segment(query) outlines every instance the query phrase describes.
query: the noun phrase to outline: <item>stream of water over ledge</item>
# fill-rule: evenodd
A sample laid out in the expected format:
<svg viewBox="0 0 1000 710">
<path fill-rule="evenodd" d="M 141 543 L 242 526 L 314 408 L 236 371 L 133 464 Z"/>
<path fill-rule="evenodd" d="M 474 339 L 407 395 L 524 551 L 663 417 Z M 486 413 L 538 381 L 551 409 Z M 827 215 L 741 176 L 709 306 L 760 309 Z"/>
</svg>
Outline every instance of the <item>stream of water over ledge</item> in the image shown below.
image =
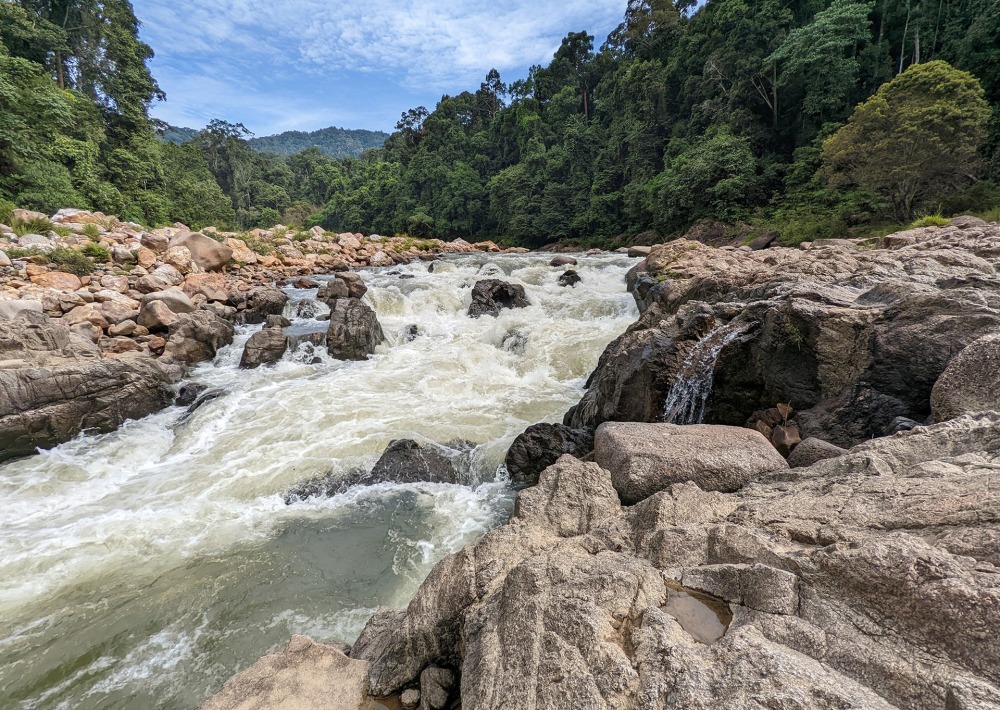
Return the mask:
<svg viewBox="0 0 1000 710">
<path fill-rule="evenodd" d="M 510 443 L 528 424 L 557 420 L 577 400 L 604 347 L 636 318 L 635 306 L 624 286 L 624 274 L 635 261 L 616 255 L 578 257 L 583 282 L 573 289 L 556 285 L 562 270 L 547 266 L 551 256 L 468 255 L 437 261 L 431 274 L 424 263 L 365 273 L 367 300 L 377 311 L 388 341 L 366 362 L 339 362 L 303 344 L 274 367 L 241 372 L 237 367 L 245 340 L 260 326 L 239 329 L 236 342 L 188 378 L 225 391 L 187 417 L 177 406 L 102 436 L 82 436 L 53 450 L 0 466 L 0 708 L 111 709 L 154 708 L 192 710 L 232 675 L 298 633 L 352 642 L 376 606 L 404 607 L 436 560 L 463 547 L 506 519 L 514 496 L 499 467 Z M 417 484 L 355 487 L 340 495 L 286 505 L 281 494 L 294 484 L 333 471 L 371 467 L 391 439 L 443 443 L 464 439 L 474 443 L 469 485 Z M 477 319 L 465 316 L 475 280 L 495 276 L 524 285 L 532 306 Z M 297 333 L 326 326 L 294 315 L 309 312 L 314 291 L 292 290 L 287 312 Z"/>
</svg>

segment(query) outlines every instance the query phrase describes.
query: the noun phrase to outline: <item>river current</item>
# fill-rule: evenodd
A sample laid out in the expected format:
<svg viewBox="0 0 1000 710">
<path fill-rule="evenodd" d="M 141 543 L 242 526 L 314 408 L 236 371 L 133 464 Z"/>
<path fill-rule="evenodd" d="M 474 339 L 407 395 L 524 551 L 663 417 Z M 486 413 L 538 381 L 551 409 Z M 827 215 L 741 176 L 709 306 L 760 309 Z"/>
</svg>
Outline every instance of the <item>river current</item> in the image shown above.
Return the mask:
<svg viewBox="0 0 1000 710">
<path fill-rule="evenodd" d="M 634 260 L 608 255 L 577 257 L 583 282 L 573 289 L 556 285 L 562 269 L 548 267 L 549 255 L 478 255 L 453 256 L 434 263 L 433 273 L 422 263 L 362 273 L 370 290 L 364 299 L 376 310 L 388 340 L 365 362 L 338 362 L 304 342 L 275 366 L 246 371 L 237 368 L 244 342 L 259 326 L 239 327 L 234 344 L 189 373 L 188 380 L 224 390 L 189 416 L 175 406 L 106 435 L 84 435 L 51 450 L 0 466 L 0 708 L 193 710 L 232 675 L 301 632 L 319 639 L 352 642 L 377 606 L 404 607 L 434 563 L 506 520 L 514 497 L 501 463 L 509 444 L 528 424 L 558 420 L 578 400 L 603 348 L 638 315 L 623 280 Z M 341 495 L 286 504 L 281 495 L 292 485 L 328 473 L 371 467 L 389 442 L 400 437 L 441 444 L 463 440 L 476 445 L 466 456 L 468 484 L 383 484 L 351 488 Z M 475 320 L 465 315 L 475 280 L 494 276 L 524 285 L 532 306 Z M 296 332 L 324 330 L 326 324 L 302 317 L 316 292 L 294 289 L 286 311 Z"/>
</svg>

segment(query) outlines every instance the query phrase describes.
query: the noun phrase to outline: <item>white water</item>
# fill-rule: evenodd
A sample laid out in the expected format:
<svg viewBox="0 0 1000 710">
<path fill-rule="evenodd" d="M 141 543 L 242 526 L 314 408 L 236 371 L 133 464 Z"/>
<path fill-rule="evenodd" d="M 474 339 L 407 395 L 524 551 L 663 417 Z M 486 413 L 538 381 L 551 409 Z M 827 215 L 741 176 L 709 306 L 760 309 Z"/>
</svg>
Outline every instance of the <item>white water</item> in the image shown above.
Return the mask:
<svg viewBox="0 0 1000 710">
<path fill-rule="evenodd" d="M 237 368 L 243 344 L 256 327 L 241 329 L 234 344 L 189 378 L 226 391 L 182 421 L 183 408 L 171 408 L 106 435 L 81 437 L 50 451 L 0 466 L 0 659 L 0 708 L 194 707 L 227 677 L 298 632 L 352 641 L 376 605 L 404 606 L 435 560 L 462 547 L 505 518 L 513 495 L 497 469 L 511 440 L 531 422 L 556 421 L 577 399 L 603 348 L 636 317 L 632 299 L 624 290 L 624 274 L 634 261 L 619 257 L 581 257 L 578 270 L 585 281 L 574 289 L 561 288 L 546 256 L 472 256 L 437 261 L 433 274 L 422 264 L 364 273 L 372 304 L 389 339 L 368 362 L 338 362 L 304 344 L 275 367 L 243 372 Z M 444 443 L 460 439 L 474 442 L 473 486 L 418 484 L 353 488 L 343 495 L 286 506 L 280 494 L 295 483 L 329 472 L 370 465 L 395 437 Z M 464 315 L 478 271 L 489 261 L 526 287 L 531 307 L 474 320 Z M 511 348 L 513 329 L 527 338 L 522 348 Z M 294 301 L 312 296 L 308 291 L 291 291 Z M 409 326 L 418 325 L 418 337 L 407 340 Z"/>
<path fill-rule="evenodd" d="M 734 321 L 715 328 L 702 337 L 692 348 L 674 377 L 664 405 L 664 422 L 683 425 L 703 423 L 705 417 L 707 401 L 713 388 L 715 367 L 723 350 L 729 345 L 744 338 L 750 329 L 751 325 Z"/>
</svg>

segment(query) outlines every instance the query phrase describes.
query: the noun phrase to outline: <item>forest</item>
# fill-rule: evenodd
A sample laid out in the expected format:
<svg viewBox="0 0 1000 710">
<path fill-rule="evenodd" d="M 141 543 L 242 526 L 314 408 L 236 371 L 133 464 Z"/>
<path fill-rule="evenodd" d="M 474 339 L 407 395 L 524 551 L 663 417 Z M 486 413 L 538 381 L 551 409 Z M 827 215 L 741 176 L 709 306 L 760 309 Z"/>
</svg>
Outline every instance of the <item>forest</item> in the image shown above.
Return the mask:
<svg viewBox="0 0 1000 710">
<path fill-rule="evenodd" d="M 245 127 L 216 119 L 182 146 L 160 139 L 148 108 L 163 96 L 147 65 L 154 51 L 138 39 L 138 23 L 128 0 L 0 0 L 0 200 L 45 211 L 71 206 L 99 209 L 152 225 L 180 221 L 194 227 L 211 224 L 244 230 L 279 223 L 339 230 L 500 241 L 534 247 L 562 239 L 597 245 L 661 240 L 707 224 L 739 236 L 767 229 L 786 243 L 882 229 L 924 217 L 1000 209 L 1000 4 L 993 0 L 692 0 L 629 0 L 622 22 L 599 47 L 587 31 L 568 32 L 551 61 L 508 83 L 493 69 L 478 87 L 405 112 L 383 146 L 340 160 L 312 147 L 286 156 L 253 150 Z"/>
</svg>

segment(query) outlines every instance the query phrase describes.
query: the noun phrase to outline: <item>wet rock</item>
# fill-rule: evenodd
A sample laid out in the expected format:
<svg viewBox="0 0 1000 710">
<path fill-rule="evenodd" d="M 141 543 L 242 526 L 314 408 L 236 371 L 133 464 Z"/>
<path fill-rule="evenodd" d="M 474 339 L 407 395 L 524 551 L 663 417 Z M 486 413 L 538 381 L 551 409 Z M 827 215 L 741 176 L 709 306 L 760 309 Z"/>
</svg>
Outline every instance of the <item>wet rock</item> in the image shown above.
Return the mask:
<svg viewBox="0 0 1000 710">
<path fill-rule="evenodd" d="M 350 295 L 347 282 L 340 279 L 334 278 L 318 289 L 317 296 L 318 299 L 328 304 L 332 310 L 334 301 L 341 298 L 348 298 Z"/>
<path fill-rule="evenodd" d="M 233 250 L 227 246 L 218 242 L 200 233 L 184 232 L 183 231 L 170 238 L 169 244 L 170 248 L 183 247 L 189 251 L 192 261 L 205 271 L 220 271 L 229 262 L 233 255 Z"/>
<path fill-rule="evenodd" d="M 208 385 L 197 383 L 187 383 L 180 387 L 174 401 L 174 405 L 187 407 L 194 403 L 199 397 L 209 389 Z"/>
<path fill-rule="evenodd" d="M 266 328 L 252 335 L 245 345 L 239 366 L 243 369 L 253 369 L 262 365 L 273 364 L 281 360 L 288 348 L 288 339 L 279 328 Z"/>
<path fill-rule="evenodd" d="M 527 349 L 528 341 L 528 335 L 521 330 L 516 328 L 512 328 L 504 334 L 501 343 L 501 349 L 516 354 L 523 355 Z"/>
<path fill-rule="evenodd" d="M 203 310 L 181 315 L 169 326 L 169 333 L 162 357 L 167 362 L 183 364 L 192 364 L 213 359 L 219 348 L 231 344 L 234 336 L 234 327 L 228 322 L 209 310 Z"/>
<path fill-rule="evenodd" d="M 291 326 L 291 322 L 282 315 L 273 314 L 268 316 L 265 318 L 264 327 L 265 329 L 278 328 L 278 329 Z"/>
<path fill-rule="evenodd" d="M 415 324 L 411 324 L 405 329 L 404 334 L 404 342 L 411 342 L 415 340 L 420 334 L 420 330 L 419 326 Z"/>
<path fill-rule="evenodd" d="M 220 691 L 201 706 L 201 710 L 361 710 L 368 707 L 366 681 L 367 663 L 349 658 L 332 645 L 319 643 L 308 637 L 295 635 L 283 651 L 263 657 L 252 666 L 231 678 Z"/>
<path fill-rule="evenodd" d="M 765 473 L 788 468 L 788 464 L 759 432 L 737 427 L 605 422 L 595 432 L 594 453 L 595 461 L 610 472 L 616 489 L 624 504 L 633 504 L 669 487 L 671 483 L 692 481 L 703 490 L 734 491 Z"/>
<path fill-rule="evenodd" d="M 318 302 L 311 299 L 306 299 L 296 304 L 296 317 L 304 319 L 316 319 L 319 315 L 324 314 L 324 309 L 320 306 Z"/>
<path fill-rule="evenodd" d="M 532 486 L 537 484 L 540 473 L 553 464 L 564 454 L 571 454 L 580 458 L 594 449 L 594 438 L 593 431 L 585 429 L 573 429 L 561 424 L 539 423 L 530 426 L 514 440 L 506 455 L 505 465 L 513 483 L 519 486 Z"/>
<path fill-rule="evenodd" d="M 340 298 L 333 302 L 327 334 L 327 346 L 330 356 L 341 359 L 360 360 L 366 359 L 384 339 L 384 334 L 374 311 L 360 300 L 351 298 Z"/>
<path fill-rule="evenodd" d="M 235 299 L 232 293 L 229 299 L 238 301 L 237 306 L 239 310 L 239 321 L 245 324 L 262 324 L 268 315 L 282 314 L 289 297 L 281 290 L 273 287 L 263 286 L 256 288 L 242 296 L 241 300 Z"/>
<path fill-rule="evenodd" d="M 583 280 L 575 270 L 568 270 L 559 277 L 558 282 L 559 285 L 565 287 L 575 287 L 576 284 L 581 282 Z"/>
<path fill-rule="evenodd" d="M 486 315 L 497 316 L 503 308 L 526 308 L 530 303 L 527 299 L 523 286 L 494 279 L 487 279 L 476 282 L 472 292 L 472 302 L 468 311 L 469 316 L 476 318 Z"/>
<path fill-rule="evenodd" d="M 363 279 L 359 273 L 348 271 L 343 271 L 336 274 L 336 279 L 342 281 L 348 286 L 348 297 L 360 299 L 367 293 L 367 287 L 364 283 Z"/>
<path fill-rule="evenodd" d="M 967 346 L 953 358 L 934 385 L 931 395 L 931 407 L 934 420 L 940 422 L 968 413 L 980 411 L 1000 411 L 1000 334 L 992 334 L 980 338 Z"/>
<path fill-rule="evenodd" d="M 389 482 L 408 483 L 417 482 L 456 483 L 459 475 L 451 458 L 442 454 L 440 449 L 431 445 L 421 445 L 410 439 L 392 440 L 367 477 L 372 482 Z"/>
<path fill-rule="evenodd" d="M 845 454 L 847 450 L 811 436 L 798 444 L 788 457 L 789 466 L 793 468 L 807 467 L 819 461 L 837 457 Z"/>
<path fill-rule="evenodd" d="M 572 257 L 564 255 L 560 255 L 553 258 L 548 264 L 552 267 L 558 267 L 570 265 L 574 266 L 578 264 L 577 260 Z"/>
<path fill-rule="evenodd" d="M 70 329 L 35 311 L 22 311 L 11 320 L 0 320 L 0 420 L 0 460 L 32 454 L 36 448 L 47 448 L 67 441 L 85 429 L 103 432 L 111 431 L 128 419 L 141 418 L 170 404 L 171 396 L 167 372 L 148 357 L 128 353 L 104 360 L 99 348 L 92 342 L 73 334 Z"/>
</svg>

